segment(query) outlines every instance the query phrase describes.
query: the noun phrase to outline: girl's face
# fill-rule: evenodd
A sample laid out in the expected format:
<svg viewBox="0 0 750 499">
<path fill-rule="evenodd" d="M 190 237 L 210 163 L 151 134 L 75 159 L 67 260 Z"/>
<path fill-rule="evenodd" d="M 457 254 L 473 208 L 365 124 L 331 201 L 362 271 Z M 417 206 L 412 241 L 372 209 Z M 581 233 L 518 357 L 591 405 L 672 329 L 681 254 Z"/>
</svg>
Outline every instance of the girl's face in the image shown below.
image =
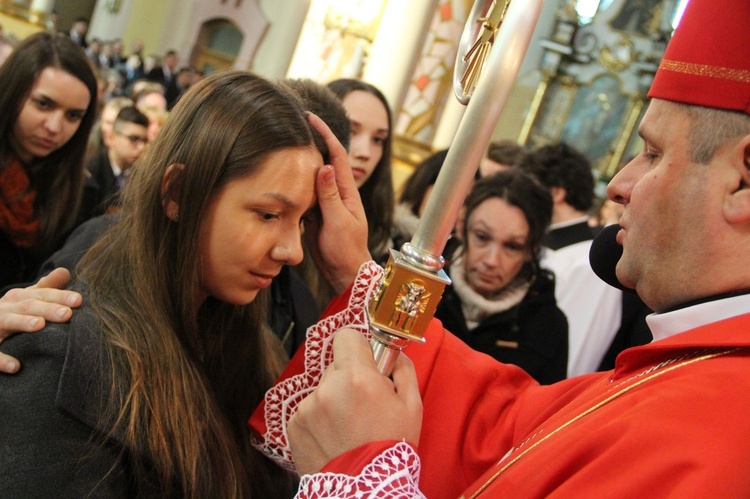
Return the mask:
<svg viewBox="0 0 750 499">
<path fill-rule="evenodd" d="M 241 305 L 252 302 L 260 289 L 269 287 L 283 265 L 297 265 L 303 258 L 301 243 L 302 219 L 315 202 L 315 181 L 318 169 L 323 165 L 322 157 L 316 149 L 306 147 L 285 149 L 271 153 L 255 173 L 231 181 L 211 197 L 202 221 L 199 242 L 201 256 L 199 303 L 209 295 L 230 304 Z"/>
<path fill-rule="evenodd" d="M 467 282 L 473 290 L 487 299 L 504 288 L 515 279 L 525 263 L 531 259 L 531 253 L 528 247 L 529 226 L 522 210 L 499 198 L 489 198 L 474 209 L 467 221 L 467 247 L 464 263 Z"/>
<path fill-rule="evenodd" d="M 383 155 L 384 144 L 390 133 L 387 111 L 379 99 L 371 93 L 355 89 L 343 98 L 342 103 L 351 121 L 351 138 L 348 158 L 351 165 L 357 187 L 361 188 L 371 176 Z"/>
<path fill-rule="evenodd" d="M 23 162 L 27 163 L 37 158 L 43 158 L 65 145 L 77 131 L 89 105 L 91 97 L 88 89 L 84 83 L 76 77 L 65 71 L 54 67 L 47 67 L 40 72 L 28 96 L 22 105 L 20 113 L 13 127 L 11 143 L 15 152 Z"/>
</svg>

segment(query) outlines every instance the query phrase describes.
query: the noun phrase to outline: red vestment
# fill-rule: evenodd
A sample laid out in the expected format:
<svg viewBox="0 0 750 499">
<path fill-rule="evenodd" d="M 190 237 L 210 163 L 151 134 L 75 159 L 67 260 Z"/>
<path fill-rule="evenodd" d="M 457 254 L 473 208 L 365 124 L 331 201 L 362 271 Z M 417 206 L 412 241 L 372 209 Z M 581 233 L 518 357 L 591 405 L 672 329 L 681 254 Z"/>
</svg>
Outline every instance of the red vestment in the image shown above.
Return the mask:
<svg viewBox="0 0 750 499">
<path fill-rule="evenodd" d="M 620 354 L 614 372 L 594 373 L 542 387 L 517 367 L 498 363 L 488 356 L 473 351 L 433 321 L 426 336 L 426 344 L 410 344 L 405 351 L 416 365 L 424 407 L 424 421 L 418 452 L 422 462 L 421 477 L 413 477 L 413 494 L 419 494 L 415 483 L 428 498 L 470 497 L 475 490 L 487 485 L 480 497 L 688 497 L 750 497 L 750 417 L 750 334 L 750 313 L 710 324 Z M 329 463 L 321 477 L 334 484 L 338 475 L 356 476 L 368 462 L 382 453 L 390 444 L 379 442 L 352 450 Z M 311 485 L 303 479 L 301 497 L 321 497 L 326 494 L 309 493 Z M 405 455 L 404 467 L 416 468 Z M 389 468 L 383 480 L 396 473 Z M 371 468 L 366 479 L 373 480 Z"/>
</svg>

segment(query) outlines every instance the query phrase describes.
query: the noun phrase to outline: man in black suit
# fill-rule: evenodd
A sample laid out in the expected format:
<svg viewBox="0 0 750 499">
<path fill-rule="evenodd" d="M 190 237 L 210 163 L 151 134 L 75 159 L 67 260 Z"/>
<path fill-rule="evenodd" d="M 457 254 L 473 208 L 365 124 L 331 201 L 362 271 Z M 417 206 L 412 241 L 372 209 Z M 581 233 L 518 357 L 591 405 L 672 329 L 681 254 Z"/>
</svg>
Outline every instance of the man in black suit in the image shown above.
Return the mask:
<svg viewBox="0 0 750 499">
<path fill-rule="evenodd" d="M 177 73 L 178 57 L 176 51 L 170 49 L 165 55 L 161 66 L 154 67 L 146 76 L 151 81 L 157 82 L 163 85 L 165 89 L 165 96 L 169 110 L 173 106 L 179 96 L 180 91 L 177 85 Z"/>
<path fill-rule="evenodd" d="M 89 46 L 86 40 L 86 37 L 89 26 L 89 22 L 87 18 L 83 17 L 78 17 L 75 21 L 71 28 L 67 34 L 75 43 L 85 49 Z"/>
<path fill-rule="evenodd" d="M 124 107 L 118 114 L 111 130 L 105 140 L 107 148 L 91 158 L 87 164 L 87 169 L 98 187 L 98 193 L 92 203 L 94 209 L 88 214 L 92 217 L 103 214 L 117 207 L 119 203 L 119 192 L 124 185 L 131 167 L 143 152 L 148 141 L 147 128 L 149 123 L 148 118 L 134 107 Z"/>
</svg>

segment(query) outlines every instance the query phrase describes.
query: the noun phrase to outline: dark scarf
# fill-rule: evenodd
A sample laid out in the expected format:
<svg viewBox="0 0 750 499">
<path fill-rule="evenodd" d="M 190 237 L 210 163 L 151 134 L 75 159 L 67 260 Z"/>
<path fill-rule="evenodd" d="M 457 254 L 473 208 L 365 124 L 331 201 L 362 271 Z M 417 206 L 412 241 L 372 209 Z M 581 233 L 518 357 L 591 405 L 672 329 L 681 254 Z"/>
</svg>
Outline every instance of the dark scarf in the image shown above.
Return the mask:
<svg viewBox="0 0 750 499">
<path fill-rule="evenodd" d="M 32 248 L 38 243 L 40 232 L 40 225 L 35 213 L 35 203 L 36 193 L 31 186 L 31 182 L 22 163 L 15 158 L 10 158 L 5 167 L 0 170 L 0 230 L 6 233 L 13 243 L 18 247 L 28 249 Z"/>
</svg>

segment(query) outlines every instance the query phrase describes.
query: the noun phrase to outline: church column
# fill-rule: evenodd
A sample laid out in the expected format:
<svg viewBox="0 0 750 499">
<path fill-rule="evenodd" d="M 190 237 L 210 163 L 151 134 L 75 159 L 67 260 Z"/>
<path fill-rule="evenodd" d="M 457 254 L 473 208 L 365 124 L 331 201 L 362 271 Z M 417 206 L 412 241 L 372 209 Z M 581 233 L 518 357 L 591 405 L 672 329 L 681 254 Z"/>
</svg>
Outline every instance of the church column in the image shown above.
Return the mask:
<svg viewBox="0 0 750 499">
<path fill-rule="evenodd" d="M 381 90 L 388 100 L 393 111 L 398 109 L 413 71 L 413 67 L 424 39 L 424 35 L 435 12 L 436 0 L 412 0 L 408 1 L 388 1 L 380 21 L 377 35 L 373 41 L 361 79 L 374 85 Z"/>
<path fill-rule="evenodd" d="M 419 44 L 418 52 L 408 78 L 407 87 L 395 121 L 394 155 L 397 167 L 394 171 L 403 166 L 404 174 L 411 174 L 411 167 L 418 164 L 436 149 L 447 147 L 451 143 L 455 128 L 454 123 L 459 122 L 464 109 L 453 96 L 453 70 L 460 38 L 472 3 L 465 0 L 439 0 L 431 12 L 431 17 L 424 41 Z M 437 128 L 440 123 L 450 123 L 450 127 Z"/>
<path fill-rule="evenodd" d="M 269 24 L 262 38 L 252 59 L 251 70 L 270 78 L 281 78 L 285 77 L 292 59 L 297 41 L 300 36 L 310 4 L 310 0 L 286 0 L 282 2 L 275 0 L 261 0 L 257 2 L 269 21 Z"/>
</svg>

